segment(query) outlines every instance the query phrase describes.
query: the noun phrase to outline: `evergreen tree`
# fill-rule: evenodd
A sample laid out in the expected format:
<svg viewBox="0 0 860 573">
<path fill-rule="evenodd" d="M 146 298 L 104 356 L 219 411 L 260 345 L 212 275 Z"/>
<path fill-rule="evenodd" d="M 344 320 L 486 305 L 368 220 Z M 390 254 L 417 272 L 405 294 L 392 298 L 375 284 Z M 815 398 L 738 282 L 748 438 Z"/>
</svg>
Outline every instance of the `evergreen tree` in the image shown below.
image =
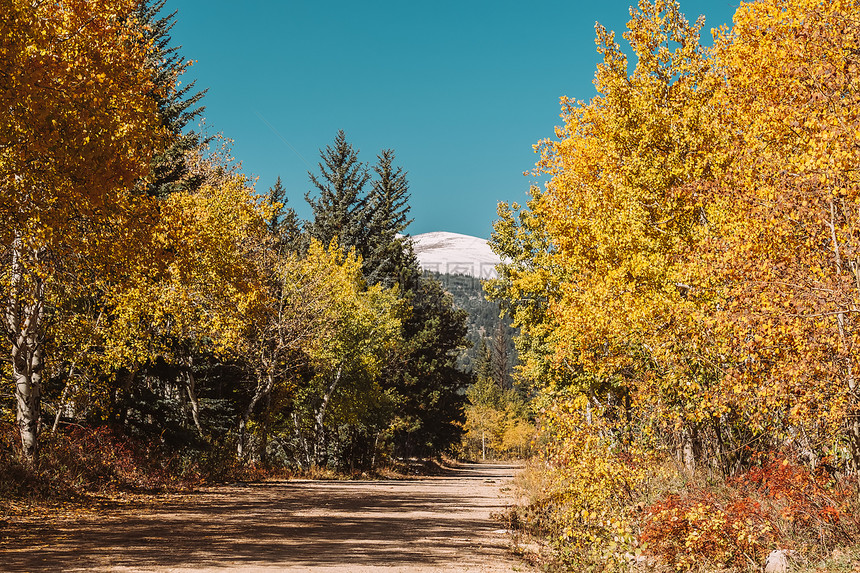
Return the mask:
<svg viewBox="0 0 860 573">
<path fill-rule="evenodd" d="M 405 172 L 400 167 L 393 168 L 394 153 L 391 149 L 382 151 L 373 170 L 377 175 L 368 199 L 368 230 L 367 241 L 362 247 L 366 280 L 371 284 L 384 283 L 387 287 L 402 281 L 400 270 L 412 264 L 407 246 L 408 240 L 401 235 L 413 220 L 408 218 L 409 204 L 409 190 Z"/>
<path fill-rule="evenodd" d="M 392 426 L 398 428 L 395 434 L 395 454 L 405 457 L 427 455 L 443 451 L 459 441 L 462 431 L 464 392 L 471 378 L 457 367 L 457 355 L 466 345 L 466 312 L 455 309 L 450 296 L 443 291 L 439 282 L 419 274 L 405 295 L 412 309 L 403 326 L 405 342 L 401 350 L 400 361 L 390 363 L 383 376 L 388 388 L 400 395 L 399 420 Z"/>
<path fill-rule="evenodd" d="M 364 194 L 364 187 L 372 180 L 368 168 L 358 159 L 358 152 L 347 142 L 343 131 L 339 131 L 334 143 L 321 152 L 320 175 L 309 174 L 312 182 L 320 194 L 314 199 L 308 193 L 306 197 L 313 210 L 314 219 L 306 225 L 309 236 L 327 244 L 335 238 L 344 249 L 354 248 L 362 258 L 364 279 L 371 285 L 380 283 L 388 287 L 399 284 L 402 288 L 407 280 L 415 280 L 414 274 L 420 271 L 407 239 L 401 235 L 412 221 L 408 217 L 408 183 L 404 170 L 393 165 L 394 150 L 382 150 L 373 171 L 376 175 L 369 193 Z"/>
<path fill-rule="evenodd" d="M 270 187 L 267 193 L 267 201 L 276 207 L 267 225 L 270 233 L 276 240 L 279 252 L 285 250 L 295 251 L 299 250 L 301 235 L 301 230 L 298 216 L 294 210 L 286 206 L 288 199 L 280 177 L 278 176 L 274 186 Z"/>
<path fill-rule="evenodd" d="M 319 192 L 319 197 L 313 198 L 309 191 L 305 196 L 313 211 L 313 219 L 306 226 L 310 237 L 316 239 L 326 246 L 335 238 L 343 248 L 362 246 L 367 236 L 368 225 L 367 200 L 364 188 L 370 178 L 367 168 L 358 158 L 358 152 L 346 140 L 345 133 L 340 129 L 333 144 L 321 151 L 320 176 L 309 173 L 310 180 Z"/>
<path fill-rule="evenodd" d="M 441 451 L 459 441 L 465 388 L 470 379 L 456 367 L 459 350 L 466 346 L 466 313 L 455 309 L 438 281 L 424 277 L 409 240 L 401 235 L 411 221 L 408 217 L 408 184 L 405 171 L 393 165 L 394 151 L 382 150 L 372 171 L 376 175 L 370 193 L 364 194 L 364 187 L 370 180 L 370 174 L 340 130 L 333 144 L 321 152 L 320 176 L 309 175 L 319 194 L 317 198 L 306 197 L 313 210 L 314 219 L 306 224 L 308 234 L 326 244 L 336 238 L 343 249 L 354 248 L 363 260 L 362 272 L 368 284 L 396 285 L 411 311 L 403 322 L 402 341 L 380 378 L 389 394 L 399 403 L 394 440 L 396 452 L 402 456 L 425 455 Z"/>
<path fill-rule="evenodd" d="M 508 329 L 504 323 L 500 320 L 498 321 L 492 341 L 492 376 L 501 389 L 510 389 L 512 386 L 510 373 L 511 367 L 508 350 L 509 346 L 507 333 Z"/>
<path fill-rule="evenodd" d="M 139 3 L 136 16 L 144 33 L 144 41 L 152 43 L 153 48 L 150 52 L 147 64 L 154 72 L 155 87 L 149 94 L 156 100 L 162 125 L 166 130 L 170 141 L 162 153 L 152 157 L 150 180 L 144 185 L 145 192 L 151 196 L 162 197 L 175 191 L 196 189 L 203 182 L 203 176 L 190 171 L 187 161 L 188 152 L 200 148 L 208 141 L 195 131 L 186 129 L 192 120 L 202 115 L 205 107 L 198 105 L 207 90 L 194 91 L 194 81 L 183 87 L 179 87 L 179 79 L 190 65 L 190 61 L 183 61 L 179 52 L 180 46 L 172 46 L 170 32 L 175 23 L 176 11 L 164 16 L 159 16 L 167 0 L 144 0 Z"/>
<path fill-rule="evenodd" d="M 493 354 L 490 345 L 488 345 L 486 337 L 482 337 L 481 339 L 479 348 L 477 352 L 476 363 L 474 373 L 478 379 L 487 380 L 494 380 Z"/>
</svg>

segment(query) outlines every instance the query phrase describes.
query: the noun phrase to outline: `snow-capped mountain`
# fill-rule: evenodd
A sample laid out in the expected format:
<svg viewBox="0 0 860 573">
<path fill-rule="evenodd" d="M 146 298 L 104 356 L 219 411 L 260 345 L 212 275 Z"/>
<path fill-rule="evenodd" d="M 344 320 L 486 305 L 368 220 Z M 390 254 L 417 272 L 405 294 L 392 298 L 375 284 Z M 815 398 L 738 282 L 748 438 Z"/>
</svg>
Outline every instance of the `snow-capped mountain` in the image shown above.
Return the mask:
<svg viewBox="0 0 860 573">
<path fill-rule="evenodd" d="M 493 253 L 485 239 L 471 236 L 447 232 L 432 232 L 412 236 L 414 248 L 421 267 L 426 270 L 442 273 L 469 275 L 480 279 L 497 278 L 495 266 L 501 262 L 499 256 Z"/>
</svg>

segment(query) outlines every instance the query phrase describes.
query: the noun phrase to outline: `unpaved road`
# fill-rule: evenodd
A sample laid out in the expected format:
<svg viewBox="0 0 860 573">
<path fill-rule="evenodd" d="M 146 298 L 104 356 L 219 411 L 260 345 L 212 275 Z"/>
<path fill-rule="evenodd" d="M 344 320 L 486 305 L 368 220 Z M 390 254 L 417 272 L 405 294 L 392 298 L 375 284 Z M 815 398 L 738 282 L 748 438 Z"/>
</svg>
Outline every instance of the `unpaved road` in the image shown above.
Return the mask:
<svg viewBox="0 0 860 573">
<path fill-rule="evenodd" d="M 510 482 L 516 468 L 509 465 L 465 465 L 442 476 L 409 480 L 363 481 L 290 481 L 216 487 L 146 510 L 123 509 L 61 521 L 27 535 L 23 546 L 10 539 L 0 549 L 0 572 L 51 571 L 179 572 L 205 571 L 286 572 L 308 571 L 369 573 L 374 572 L 475 572 L 496 573 L 527 569 L 508 551 L 508 539 L 489 515 L 504 508 L 510 500 Z"/>
</svg>

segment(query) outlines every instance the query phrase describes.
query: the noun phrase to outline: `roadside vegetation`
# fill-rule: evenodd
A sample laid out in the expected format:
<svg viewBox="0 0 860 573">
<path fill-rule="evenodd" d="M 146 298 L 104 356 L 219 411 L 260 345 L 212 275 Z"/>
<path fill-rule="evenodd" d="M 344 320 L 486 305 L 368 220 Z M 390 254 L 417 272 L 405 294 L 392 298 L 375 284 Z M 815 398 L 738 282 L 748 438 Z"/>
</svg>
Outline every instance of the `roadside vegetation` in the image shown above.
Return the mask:
<svg viewBox="0 0 860 573">
<path fill-rule="evenodd" d="M 857 571 L 860 504 L 860 389 L 857 382 L 860 178 L 860 10 L 855 2 L 808 0 L 759 0 L 740 3 L 732 25 L 713 30 L 713 44 L 702 43 L 703 18 L 691 23 L 673 0 L 641 0 L 621 38 L 597 25 L 596 42 L 602 60 L 595 73 L 596 96 L 587 102 L 562 98 L 562 124 L 553 138 L 539 142 L 536 172 L 548 182 L 532 189 L 528 205 L 500 204 L 492 245 L 506 261 L 486 288 L 521 328 L 519 380 L 535 397 L 530 406 L 538 416 L 540 453 L 526 479 L 529 502 L 509 514 L 510 525 L 545 541 L 544 562 L 575 571 L 637 570 L 760 571 L 778 549 L 789 566 L 811 571 Z"/>
<path fill-rule="evenodd" d="M 367 164 L 341 131 L 321 153 L 317 170 L 309 174 L 311 219 L 303 222 L 288 205 L 288 193 L 279 180 L 268 190 L 255 189 L 230 160 L 229 141 L 199 130 L 204 93 L 180 81 L 189 64 L 173 45 L 169 33 L 175 17 L 163 0 L 41 3 L 1 0 L 0 21 L 0 107 L 8 111 L 0 125 L 0 294 L 8 353 L 0 368 L 0 500 L 53 500 L 101 492 L 174 490 L 226 479 L 253 479 L 270 475 L 371 475 L 404 459 L 438 455 L 457 447 L 462 432 L 464 393 L 471 377 L 456 366 L 459 353 L 466 347 L 466 312 L 455 308 L 437 279 L 423 275 L 404 231 L 410 223 L 408 181 L 392 150 L 382 150 Z"/>
</svg>

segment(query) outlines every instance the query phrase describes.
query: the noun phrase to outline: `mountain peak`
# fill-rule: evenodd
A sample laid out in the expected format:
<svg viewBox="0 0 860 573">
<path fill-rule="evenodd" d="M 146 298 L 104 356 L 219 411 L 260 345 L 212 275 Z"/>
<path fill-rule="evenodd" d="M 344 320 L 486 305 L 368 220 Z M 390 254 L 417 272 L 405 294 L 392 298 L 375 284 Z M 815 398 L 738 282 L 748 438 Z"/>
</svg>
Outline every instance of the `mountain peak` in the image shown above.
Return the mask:
<svg viewBox="0 0 860 573">
<path fill-rule="evenodd" d="M 478 237 L 448 232 L 430 232 L 412 236 L 413 246 L 421 267 L 425 270 L 442 273 L 467 275 L 482 279 L 497 278 L 497 273 L 495 268 L 501 261 L 500 257 L 493 253 L 486 240 Z"/>
</svg>

